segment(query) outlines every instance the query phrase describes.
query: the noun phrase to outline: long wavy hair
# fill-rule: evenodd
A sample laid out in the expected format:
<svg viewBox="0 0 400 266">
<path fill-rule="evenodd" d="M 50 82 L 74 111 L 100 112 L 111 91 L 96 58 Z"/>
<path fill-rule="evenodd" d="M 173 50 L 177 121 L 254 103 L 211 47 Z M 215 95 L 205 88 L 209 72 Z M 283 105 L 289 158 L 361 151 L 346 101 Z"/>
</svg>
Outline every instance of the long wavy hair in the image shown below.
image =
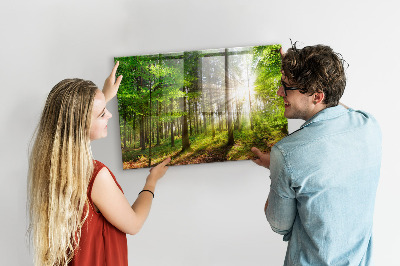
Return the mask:
<svg viewBox="0 0 400 266">
<path fill-rule="evenodd" d="M 67 265 L 72 258 L 80 240 L 81 228 L 87 217 L 88 213 L 87 187 L 93 171 L 93 162 L 90 145 L 90 129 L 92 108 L 97 87 L 93 82 L 80 79 L 65 79 L 54 86 L 47 98 L 35 136 L 35 140 L 30 155 L 28 178 L 28 206 L 30 222 L 28 232 L 33 243 L 34 251 L 34 265 Z"/>
</svg>

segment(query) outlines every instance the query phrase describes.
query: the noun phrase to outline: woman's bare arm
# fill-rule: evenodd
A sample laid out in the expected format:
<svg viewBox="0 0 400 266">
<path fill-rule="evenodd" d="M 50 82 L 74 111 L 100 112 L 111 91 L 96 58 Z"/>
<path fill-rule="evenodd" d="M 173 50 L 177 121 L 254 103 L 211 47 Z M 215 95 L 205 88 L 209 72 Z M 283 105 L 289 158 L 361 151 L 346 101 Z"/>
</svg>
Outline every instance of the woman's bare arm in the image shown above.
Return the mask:
<svg viewBox="0 0 400 266">
<path fill-rule="evenodd" d="M 153 196 L 150 192 L 146 191 L 139 194 L 137 199 L 131 206 L 125 196 L 115 183 L 113 178 L 107 168 L 104 168 L 100 170 L 94 182 L 91 195 L 93 202 L 107 220 L 117 228 L 123 232 L 133 235 L 139 232 L 148 216 L 152 204 Z M 152 169 L 146 180 L 146 183 L 143 189 L 152 191 L 154 193 L 157 181 L 163 176 L 168 168 L 166 165 L 170 162 L 169 158 Z"/>
</svg>

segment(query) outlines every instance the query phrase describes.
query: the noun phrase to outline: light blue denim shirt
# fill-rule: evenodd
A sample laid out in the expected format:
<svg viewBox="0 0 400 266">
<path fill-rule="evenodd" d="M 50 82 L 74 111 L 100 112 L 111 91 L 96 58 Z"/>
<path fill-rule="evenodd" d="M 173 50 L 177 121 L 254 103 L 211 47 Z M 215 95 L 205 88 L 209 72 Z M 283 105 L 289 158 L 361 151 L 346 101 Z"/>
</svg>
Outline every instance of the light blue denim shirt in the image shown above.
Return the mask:
<svg viewBox="0 0 400 266">
<path fill-rule="evenodd" d="M 269 203 L 266 213 L 267 219 L 274 231 L 284 236 L 283 241 L 289 241 L 284 265 L 371 265 L 372 237 L 372 230 L 375 196 L 380 173 L 381 153 L 381 133 L 378 123 L 371 115 L 364 112 L 347 109 L 341 106 L 337 106 L 322 110 L 302 125 L 300 129 L 289 135 L 273 146 L 271 153 L 270 173 L 271 183 L 269 198 Z"/>
</svg>

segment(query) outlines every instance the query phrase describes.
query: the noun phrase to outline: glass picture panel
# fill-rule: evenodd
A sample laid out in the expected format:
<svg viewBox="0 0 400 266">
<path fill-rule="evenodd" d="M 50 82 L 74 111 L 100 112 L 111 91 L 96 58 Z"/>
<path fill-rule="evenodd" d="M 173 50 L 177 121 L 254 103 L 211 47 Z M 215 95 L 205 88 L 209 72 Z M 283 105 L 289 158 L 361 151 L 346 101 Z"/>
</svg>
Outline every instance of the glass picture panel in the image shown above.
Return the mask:
<svg viewBox="0 0 400 266">
<path fill-rule="evenodd" d="M 276 93 L 280 85 L 281 67 L 280 45 L 265 45 L 261 46 L 215 49 L 162 54 L 116 57 L 115 60 L 120 62 L 117 75 L 124 75 L 118 94 L 118 103 L 123 169 L 151 167 L 168 157 L 172 159 L 170 165 L 180 165 L 252 159 L 251 147 L 255 146 L 264 151 L 269 151 L 272 146 L 287 134 L 287 121 L 283 114 L 284 109 L 283 101 Z"/>
</svg>

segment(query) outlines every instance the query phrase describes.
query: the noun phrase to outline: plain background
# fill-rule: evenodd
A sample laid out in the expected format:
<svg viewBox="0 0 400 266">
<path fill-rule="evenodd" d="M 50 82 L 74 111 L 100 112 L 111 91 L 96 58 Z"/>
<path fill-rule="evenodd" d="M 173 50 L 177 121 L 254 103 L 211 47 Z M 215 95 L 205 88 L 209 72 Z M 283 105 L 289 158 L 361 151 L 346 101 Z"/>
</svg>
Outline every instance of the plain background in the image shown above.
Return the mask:
<svg viewBox="0 0 400 266">
<path fill-rule="evenodd" d="M 317 1 L 214 0 L 194 1 L 183 0 L 109 1 L 0 1 L 0 74 L 1 98 L 0 108 L 1 174 L 0 265 L 32 265 L 32 257 L 27 243 L 26 180 L 29 144 L 48 93 L 53 86 L 62 79 L 78 77 L 93 80 L 100 88 L 113 67 L 113 57 L 122 56 L 281 43 L 286 50 L 290 45 L 290 38 L 302 45 L 325 44 L 340 52 L 350 65 L 347 71 L 348 83 L 342 102 L 356 109 L 364 110 L 374 115 L 380 123 L 383 134 L 383 156 L 380 181 L 377 194 L 374 221 L 374 254 L 376 265 L 399 265 L 398 256 L 400 234 L 398 152 L 400 148 L 397 130 L 399 109 L 399 28 L 398 3 L 394 1 Z M 129 259 L 130 265 L 282 265 L 286 248 L 281 236 L 273 234 L 262 211 L 269 189 L 269 172 L 249 161 L 233 162 L 171 167 L 159 184 L 149 219 L 138 236 L 128 236 Z M 105 163 L 116 175 L 129 201 L 133 202 L 143 185 L 148 169 L 122 171 L 117 104 L 116 98 L 107 106 L 114 116 L 108 125 L 109 137 L 92 143 L 95 158 Z M 301 124 L 301 121 L 289 121 L 291 132 Z"/>
</svg>

